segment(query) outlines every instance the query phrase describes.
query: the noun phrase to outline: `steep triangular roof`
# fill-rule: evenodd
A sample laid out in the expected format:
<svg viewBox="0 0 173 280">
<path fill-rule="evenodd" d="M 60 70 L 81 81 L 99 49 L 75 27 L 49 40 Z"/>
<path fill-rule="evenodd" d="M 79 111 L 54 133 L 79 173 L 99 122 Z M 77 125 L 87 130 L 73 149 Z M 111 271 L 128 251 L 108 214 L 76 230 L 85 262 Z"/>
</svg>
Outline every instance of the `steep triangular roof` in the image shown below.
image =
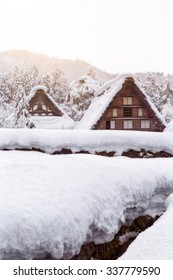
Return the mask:
<svg viewBox="0 0 173 280">
<path fill-rule="evenodd" d="M 36 96 L 37 92 L 37 91 L 42 90 L 44 95 L 49 101 L 49 102 L 53 108 L 53 110 L 55 114 L 53 115 L 32 115 L 31 119 L 33 120 L 36 127 L 37 128 L 42 128 L 61 129 L 71 129 L 73 128 L 75 124 L 74 120 L 70 117 L 68 115 L 59 104 L 56 103 L 51 96 L 47 93 L 47 89 L 45 86 L 39 85 L 32 89 L 28 97 L 27 98 L 28 103 L 30 104 Z"/>
<path fill-rule="evenodd" d="M 129 76 L 133 79 L 136 85 L 139 89 L 143 95 L 145 100 L 152 110 L 157 117 L 164 126 L 166 125 L 165 121 L 160 113 L 142 87 L 140 83 L 136 81 L 135 76 L 131 74 L 121 74 L 123 75 L 119 75 L 115 78 L 108 82 L 95 94 L 97 97 L 93 99 L 89 107 L 84 114 L 84 115 L 80 121 L 76 126 L 75 128 L 78 129 L 92 129 L 94 125 L 98 122 L 105 112 L 114 98 L 119 92 L 121 89 L 126 78 L 129 78 Z"/>
<path fill-rule="evenodd" d="M 47 87 L 46 87 L 42 85 L 38 85 L 38 86 L 33 87 L 28 97 L 27 98 L 28 104 L 36 94 L 38 90 L 40 90 L 44 91 L 45 94 L 50 101 L 55 107 L 56 108 L 63 114 L 61 115 L 64 115 L 70 118 L 67 114 L 62 108 L 62 107 L 55 102 L 53 98 L 49 95 L 47 91 L 48 91 Z"/>
</svg>

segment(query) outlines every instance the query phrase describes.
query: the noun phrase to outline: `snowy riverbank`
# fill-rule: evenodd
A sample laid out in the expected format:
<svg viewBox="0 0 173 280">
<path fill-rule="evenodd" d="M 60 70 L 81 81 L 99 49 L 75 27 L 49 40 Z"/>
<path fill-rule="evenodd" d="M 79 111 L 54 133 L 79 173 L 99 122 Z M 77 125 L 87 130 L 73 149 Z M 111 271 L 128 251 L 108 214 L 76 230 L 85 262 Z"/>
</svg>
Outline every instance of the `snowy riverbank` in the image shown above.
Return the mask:
<svg viewBox="0 0 173 280">
<path fill-rule="evenodd" d="M 122 153 L 131 149 L 137 151 L 144 150 L 152 152 L 158 152 L 163 151 L 169 153 L 173 155 L 173 133 L 153 132 L 127 131 L 111 131 L 99 130 L 95 131 L 89 130 L 55 130 L 33 129 L 0 129 L 0 148 L 1 150 L 5 149 L 9 150 L 20 149 L 37 149 L 47 153 L 54 153 L 59 152 L 64 149 L 71 151 L 73 153 L 84 151 L 91 153 L 107 151 L 105 152 L 115 152 L 116 155 L 122 155 Z"/>
<path fill-rule="evenodd" d="M 145 213 L 154 215 L 167 209 L 164 203 L 167 196 L 173 192 L 173 174 L 172 170 L 173 158 L 161 159 L 131 159 L 124 157 L 118 157 L 110 158 L 92 155 L 61 155 L 53 156 L 36 152 L 12 151 L 0 151 L 0 191 L 1 195 L 0 212 L 0 259 L 20 258 L 24 259 L 43 258 L 49 251 L 53 257 L 58 259 L 63 258 L 67 259 L 78 253 L 82 244 L 92 241 L 97 244 L 106 242 L 111 240 L 122 224 L 130 222 L 139 215 Z M 172 228 L 172 218 L 169 224 L 162 217 L 158 220 L 173 237 Z M 173 259 L 173 248 L 167 243 L 167 257 Z M 160 245 L 165 243 L 160 236 Z M 170 211 L 171 199 L 167 210 Z M 22 143 L 26 144 L 27 136 Z M 160 254 L 158 258 L 166 257 Z M 18 141 L 17 137 L 14 142 Z"/>
</svg>

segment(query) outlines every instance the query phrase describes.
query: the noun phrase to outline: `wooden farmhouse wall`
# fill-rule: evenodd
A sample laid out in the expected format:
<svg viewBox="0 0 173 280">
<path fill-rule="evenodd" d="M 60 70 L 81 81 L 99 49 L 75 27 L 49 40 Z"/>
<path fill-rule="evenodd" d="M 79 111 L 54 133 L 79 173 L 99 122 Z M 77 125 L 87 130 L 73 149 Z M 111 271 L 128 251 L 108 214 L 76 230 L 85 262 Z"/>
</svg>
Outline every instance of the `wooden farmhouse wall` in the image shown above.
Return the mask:
<svg viewBox="0 0 173 280">
<path fill-rule="evenodd" d="M 93 127 L 93 129 L 104 129 L 125 130 L 131 130 L 154 131 L 162 131 L 165 127 L 150 106 L 144 94 L 140 90 L 134 82 L 133 78 L 127 78 L 124 83 L 121 90 L 117 93 L 107 109 L 97 123 Z"/>
<path fill-rule="evenodd" d="M 38 89 L 35 94 L 31 99 L 29 102 L 29 111 L 31 115 L 35 115 L 42 116 L 46 115 L 47 116 L 60 116 L 64 115 L 62 113 L 52 101 L 46 94 L 43 89 Z"/>
</svg>

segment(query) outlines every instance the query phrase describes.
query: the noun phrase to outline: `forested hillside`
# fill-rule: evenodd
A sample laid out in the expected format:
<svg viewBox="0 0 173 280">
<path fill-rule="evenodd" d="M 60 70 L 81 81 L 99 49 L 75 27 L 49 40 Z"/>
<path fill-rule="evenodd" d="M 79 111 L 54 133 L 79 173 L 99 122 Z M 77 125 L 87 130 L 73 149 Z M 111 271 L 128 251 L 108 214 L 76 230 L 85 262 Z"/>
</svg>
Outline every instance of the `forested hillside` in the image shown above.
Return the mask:
<svg viewBox="0 0 173 280">
<path fill-rule="evenodd" d="M 55 65 L 58 65 L 63 71 L 70 82 L 77 79 L 83 75 L 87 72 L 91 65 L 87 62 L 77 59 L 73 60 L 67 59 L 61 59 L 57 57 L 51 57 L 46 55 L 27 51 L 23 50 L 24 51 L 18 50 L 10 50 L 8 51 L 0 52 L 0 73 L 8 72 L 14 69 L 14 67 L 23 68 L 30 68 L 35 65 L 41 73 L 45 73 L 50 72 L 54 69 Z M 99 81 L 104 82 L 111 79 L 116 75 L 108 73 L 93 66 L 95 70 L 96 76 Z"/>
<path fill-rule="evenodd" d="M 108 81 L 117 76 L 118 74 L 111 75 L 101 71 L 86 63 L 87 67 L 85 68 L 77 67 L 71 70 L 71 77 L 80 73 L 81 74 L 71 81 L 69 73 L 67 75 L 58 62 L 50 58 L 49 63 L 46 62 L 47 56 L 44 56 L 44 71 L 40 69 L 39 63 L 29 66 L 25 56 L 20 57 L 20 62 L 23 61 L 23 64 L 19 63 L 20 67 L 15 66 L 10 64 L 10 57 L 7 64 L 7 56 L 3 56 L 4 60 L 2 60 L 2 52 L 0 58 L 2 68 L 4 64 L 4 71 L 0 71 L 0 127 L 24 127 L 28 122 L 29 114 L 27 108 L 27 98 L 32 88 L 38 85 L 46 86 L 48 92 L 56 102 L 62 106 L 63 108 L 74 120 L 79 121 L 95 96 L 97 92 L 105 82 L 99 78 L 101 73 L 105 74 Z M 173 75 L 165 75 L 162 73 L 154 73 L 148 72 L 146 73 L 136 73 L 134 77 L 139 81 L 167 122 L 173 119 Z M 36 59 L 37 55 L 35 55 L 35 60 L 31 59 L 31 61 L 39 62 Z M 11 69 L 7 69 L 10 65 L 11 65 Z M 20 123 L 20 119 L 22 115 L 22 119 Z M 82 68 L 83 72 L 81 73 Z"/>
</svg>

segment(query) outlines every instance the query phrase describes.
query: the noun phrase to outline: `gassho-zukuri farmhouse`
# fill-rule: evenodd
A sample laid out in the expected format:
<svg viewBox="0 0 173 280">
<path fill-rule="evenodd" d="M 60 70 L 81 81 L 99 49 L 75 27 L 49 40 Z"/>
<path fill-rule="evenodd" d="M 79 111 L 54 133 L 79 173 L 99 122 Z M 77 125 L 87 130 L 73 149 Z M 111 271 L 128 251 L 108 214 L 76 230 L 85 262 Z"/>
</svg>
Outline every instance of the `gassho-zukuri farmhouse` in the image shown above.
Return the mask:
<svg viewBox="0 0 173 280">
<path fill-rule="evenodd" d="M 72 129 L 85 130 L 126 130 L 149 131 L 162 132 L 166 126 L 165 121 L 160 113 L 142 87 L 140 83 L 136 82 L 133 77 L 127 77 L 120 80 L 114 79 L 109 82 L 98 90 L 90 105 L 79 122 L 75 123 L 61 107 L 61 104 L 57 104 L 47 92 L 46 87 L 40 86 L 34 87 L 28 97 L 29 111 L 36 125 L 36 128 Z"/>
</svg>

